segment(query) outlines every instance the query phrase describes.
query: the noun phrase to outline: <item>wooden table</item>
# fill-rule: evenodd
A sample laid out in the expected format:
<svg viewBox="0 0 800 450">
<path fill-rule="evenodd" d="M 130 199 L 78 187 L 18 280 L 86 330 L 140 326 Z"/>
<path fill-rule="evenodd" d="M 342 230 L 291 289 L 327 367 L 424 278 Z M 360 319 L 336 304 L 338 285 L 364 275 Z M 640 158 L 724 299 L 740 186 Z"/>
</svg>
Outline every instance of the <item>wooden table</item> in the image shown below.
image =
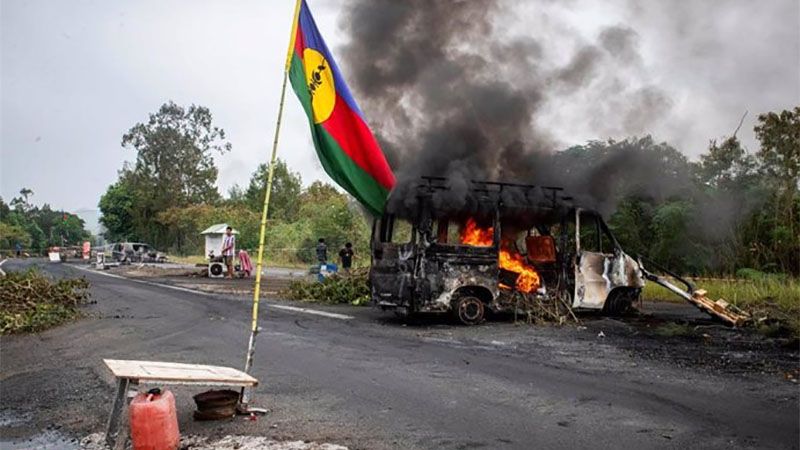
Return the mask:
<svg viewBox="0 0 800 450">
<path fill-rule="evenodd" d="M 228 367 L 167 362 L 103 359 L 104 363 L 110 370 L 117 380 L 117 391 L 108 421 L 106 441 L 110 448 L 115 449 L 124 447 L 127 436 L 127 427 L 121 428 L 120 426 L 125 416 L 124 411 L 128 403 L 128 390 L 131 385 L 135 386 L 141 383 L 154 384 L 171 384 L 209 386 L 253 387 L 258 385 L 258 380 L 244 372 Z"/>
</svg>

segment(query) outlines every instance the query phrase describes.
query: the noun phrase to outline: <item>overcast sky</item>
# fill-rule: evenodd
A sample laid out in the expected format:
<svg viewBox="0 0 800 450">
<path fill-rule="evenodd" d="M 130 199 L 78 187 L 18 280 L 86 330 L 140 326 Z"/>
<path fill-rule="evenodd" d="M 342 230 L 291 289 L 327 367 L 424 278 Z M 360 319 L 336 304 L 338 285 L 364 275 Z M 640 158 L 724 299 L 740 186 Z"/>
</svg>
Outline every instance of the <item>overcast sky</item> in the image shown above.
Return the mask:
<svg viewBox="0 0 800 450">
<path fill-rule="evenodd" d="M 267 160 L 273 133 L 294 0 L 225 1 L 177 0 L 142 1 L 0 0 L 0 103 L 0 194 L 7 202 L 24 186 L 34 190 L 33 201 L 71 210 L 93 208 L 124 162 L 136 155 L 120 146 L 122 134 L 166 101 L 208 106 L 217 125 L 225 129 L 234 150 L 218 159 L 220 192 L 225 193 L 233 183 L 245 184 L 256 165 Z M 603 121 L 603 112 L 613 108 L 617 99 L 592 96 L 590 105 L 582 95 L 565 95 L 565 102 L 549 102 L 538 118 L 564 147 L 591 139 L 622 138 L 631 134 L 652 133 L 657 139 L 669 142 L 691 157 L 703 152 L 710 138 L 731 134 L 744 110 L 751 111 L 739 135 L 750 150 L 756 149 L 752 128 L 757 113 L 800 105 L 800 0 L 635 2 L 624 0 L 608 2 L 577 0 L 562 2 L 522 2 L 516 14 L 504 16 L 508 28 L 523 33 L 564 37 L 564 64 L 568 64 L 573 48 L 596 38 L 603 28 L 623 24 L 636 31 L 637 62 L 626 66 L 624 80 L 636 85 L 657 87 L 669 105 L 656 120 Z M 316 179 L 328 180 L 317 161 L 304 115 L 292 90 L 288 90 L 279 153 L 307 184 Z M 331 0 L 307 0 L 334 55 L 349 38 L 342 32 L 339 2 Z M 338 58 L 346 79 L 349 70 Z"/>
</svg>

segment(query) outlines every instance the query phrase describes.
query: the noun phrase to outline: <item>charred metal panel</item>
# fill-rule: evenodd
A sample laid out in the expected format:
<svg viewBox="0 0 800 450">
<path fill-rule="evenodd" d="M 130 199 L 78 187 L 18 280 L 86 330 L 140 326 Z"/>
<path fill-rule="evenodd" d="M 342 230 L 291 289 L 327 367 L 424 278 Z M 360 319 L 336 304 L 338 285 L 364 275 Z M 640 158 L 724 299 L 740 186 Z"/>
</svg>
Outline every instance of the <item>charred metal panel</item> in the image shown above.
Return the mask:
<svg viewBox="0 0 800 450">
<path fill-rule="evenodd" d="M 576 266 L 575 277 L 575 294 L 573 303 L 573 307 L 577 307 L 597 309 L 601 309 L 610 291 L 609 284 L 606 274 L 608 261 L 605 255 L 599 253 L 587 252 L 581 252 L 580 257 L 580 263 Z"/>
<path fill-rule="evenodd" d="M 612 288 L 621 287 L 625 287 L 640 288 L 644 287 L 645 280 L 637 262 L 630 256 L 622 252 L 619 252 L 611 258 L 611 263 L 608 267 L 607 277 Z"/>
<path fill-rule="evenodd" d="M 610 293 L 616 288 L 622 287 L 639 289 L 644 286 L 644 279 L 639 268 L 638 263 L 622 251 L 618 251 L 613 254 L 605 254 L 590 252 L 581 252 L 580 264 L 576 267 L 574 307 L 594 309 L 602 309 Z"/>
<path fill-rule="evenodd" d="M 458 258 L 454 260 L 441 260 L 437 271 L 429 274 L 428 278 L 436 288 L 431 290 L 434 296 L 424 310 L 435 311 L 447 311 L 458 290 L 464 288 L 482 288 L 489 292 L 493 300 L 497 295 L 497 267 L 496 262 L 483 262 L 473 261 L 472 263 L 463 261 Z"/>
<path fill-rule="evenodd" d="M 373 262 L 370 272 L 370 281 L 373 300 L 379 305 L 404 306 L 409 306 L 408 302 L 412 296 L 413 289 L 414 253 L 412 244 L 404 244 L 400 245 L 388 243 L 373 243 Z"/>
<path fill-rule="evenodd" d="M 387 243 L 373 243 L 373 263 L 370 274 L 372 297 L 376 305 L 383 307 L 402 307 L 421 312 L 444 312 L 450 309 L 452 300 L 459 290 L 465 288 L 475 288 L 484 289 L 492 301 L 497 295 L 497 276 L 498 272 L 496 251 L 493 247 L 479 248 L 466 246 L 431 244 L 426 248 L 420 245 L 409 244 L 399 245 Z"/>
</svg>

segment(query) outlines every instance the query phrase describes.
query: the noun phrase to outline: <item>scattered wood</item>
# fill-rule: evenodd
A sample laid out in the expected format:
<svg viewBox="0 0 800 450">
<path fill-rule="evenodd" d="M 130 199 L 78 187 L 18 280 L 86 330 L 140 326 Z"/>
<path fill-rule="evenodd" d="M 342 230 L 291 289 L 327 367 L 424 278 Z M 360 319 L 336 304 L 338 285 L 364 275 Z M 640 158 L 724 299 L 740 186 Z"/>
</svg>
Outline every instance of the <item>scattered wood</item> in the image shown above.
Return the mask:
<svg viewBox="0 0 800 450">
<path fill-rule="evenodd" d="M 533 293 L 525 293 L 518 291 L 514 291 L 515 305 L 515 322 L 521 314 L 527 323 L 539 323 L 546 322 L 555 323 L 561 325 L 571 321 L 579 324 L 579 320 L 575 314 L 569 302 L 560 296 L 544 296 Z"/>
<path fill-rule="evenodd" d="M 751 320 L 751 316 L 739 308 L 723 299 L 720 299 L 715 301 L 710 299 L 706 296 L 707 291 L 703 289 L 698 289 L 693 292 L 689 301 L 702 310 L 727 322 L 734 326 L 740 327 Z"/>
</svg>

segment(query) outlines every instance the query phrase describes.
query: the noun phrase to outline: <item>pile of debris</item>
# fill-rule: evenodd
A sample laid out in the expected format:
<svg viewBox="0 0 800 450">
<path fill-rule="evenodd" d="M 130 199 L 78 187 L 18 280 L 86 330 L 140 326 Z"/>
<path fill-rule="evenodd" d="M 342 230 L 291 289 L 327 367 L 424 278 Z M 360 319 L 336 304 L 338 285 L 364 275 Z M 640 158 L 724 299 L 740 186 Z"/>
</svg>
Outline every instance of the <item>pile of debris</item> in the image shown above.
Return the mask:
<svg viewBox="0 0 800 450">
<path fill-rule="evenodd" d="M 569 302 L 559 295 L 547 296 L 536 295 L 535 293 L 526 293 L 517 291 L 513 293 L 515 301 L 514 316 L 515 322 L 523 321 L 530 324 L 555 323 L 553 324 L 563 325 L 570 322 L 580 323 Z"/>
<path fill-rule="evenodd" d="M 19 332 L 36 332 L 64 322 L 78 315 L 78 306 L 86 302 L 89 296 L 89 283 L 85 278 L 51 280 L 40 272 L 34 269 L 23 272 L 11 272 L 0 278 L 0 334 Z"/>
<path fill-rule="evenodd" d="M 326 303 L 347 303 L 358 306 L 367 304 L 370 300 L 370 292 L 368 284 L 368 269 L 353 269 L 349 274 L 334 274 L 324 278 L 321 282 L 304 280 L 295 280 L 290 283 L 287 289 L 281 292 L 281 296 L 293 300 Z"/>
</svg>

